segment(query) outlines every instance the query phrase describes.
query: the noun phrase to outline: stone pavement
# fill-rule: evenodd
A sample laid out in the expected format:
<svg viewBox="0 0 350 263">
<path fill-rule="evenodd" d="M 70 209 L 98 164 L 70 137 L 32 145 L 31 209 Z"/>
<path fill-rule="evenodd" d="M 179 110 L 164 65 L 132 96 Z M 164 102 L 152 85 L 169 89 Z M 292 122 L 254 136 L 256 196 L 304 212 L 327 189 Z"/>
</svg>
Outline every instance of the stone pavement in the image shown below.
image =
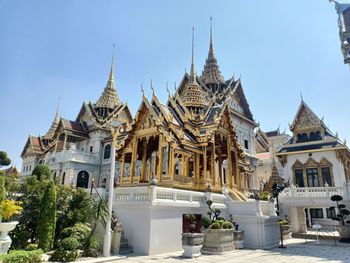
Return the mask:
<svg viewBox="0 0 350 263">
<path fill-rule="evenodd" d="M 350 244 L 340 243 L 337 242 L 337 246 L 334 245 L 334 241 L 324 240 L 321 240 L 319 245 L 313 240 L 309 240 L 306 244 L 304 239 L 290 239 L 292 240 L 287 240 L 285 249 L 275 248 L 268 250 L 261 250 L 245 249 L 237 250 L 229 254 L 223 255 L 202 255 L 201 257 L 194 259 L 186 259 L 181 257 L 182 253 L 181 251 L 151 256 L 139 256 L 134 254 L 130 254 L 125 258 L 120 259 L 116 261 L 109 261 L 107 262 L 124 263 L 158 263 L 162 262 L 169 263 L 180 262 L 184 263 L 191 262 L 202 262 L 206 263 L 215 262 L 226 263 L 230 262 L 247 263 L 260 262 L 267 263 L 271 262 L 278 263 L 301 263 L 305 262 L 309 263 L 318 262 L 346 262 L 350 263 Z"/>
</svg>

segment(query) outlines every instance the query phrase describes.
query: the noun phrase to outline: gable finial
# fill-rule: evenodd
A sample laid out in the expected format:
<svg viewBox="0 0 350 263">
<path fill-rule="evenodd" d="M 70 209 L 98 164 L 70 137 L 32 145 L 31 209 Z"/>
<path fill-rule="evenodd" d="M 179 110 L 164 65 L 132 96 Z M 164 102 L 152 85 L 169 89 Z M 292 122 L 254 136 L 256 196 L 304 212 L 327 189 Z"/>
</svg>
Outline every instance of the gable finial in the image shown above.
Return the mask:
<svg viewBox="0 0 350 263">
<path fill-rule="evenodd" d="M 168 81 L 166 81 L 166 89 L 168 93 L 169 98 L 171 96 L 170 93 L 168 86 Z"/>
<path fill-rule="evenodd" d="M 145 97 L 145 93 L 143 87 L 143 82 L 141 82 L 141 90 L 144 97 Z"/>
<path fill-rule="evenodd" d="M 175 92 L 177 88 L 176 82 L 175 80 L 174 87 Z"/>
<path fill-rule="evenodd" d="M 302 102 L 303 100 L 303 98 L 302 91 L 300 91 L 300 96 Z"/>
<path fill-rule="evenodd" d="M 151 78 L 150 83 L 151 89 L 153 93 L 153 95 L 155 95 L 155 91 L 153 87 L 153 82 Z"/>
<path fill-rule="evenodd" d="M 61 96 L 59 96 L 57 106 L 55 118 L 56 119 L 60 118 L 59 117 L 59 110 L 60 106 Z"/>
</svg>

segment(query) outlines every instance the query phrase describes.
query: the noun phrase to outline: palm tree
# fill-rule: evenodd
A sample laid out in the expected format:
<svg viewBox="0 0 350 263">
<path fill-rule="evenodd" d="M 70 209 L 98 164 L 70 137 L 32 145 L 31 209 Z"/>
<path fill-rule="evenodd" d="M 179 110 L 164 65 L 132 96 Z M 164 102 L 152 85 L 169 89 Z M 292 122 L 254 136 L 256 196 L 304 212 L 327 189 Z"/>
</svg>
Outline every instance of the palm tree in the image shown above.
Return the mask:
<svg viewBox="0 0 350 263">
<path fill-rule="evenodd" d="M 88 256 L 88 251 L 91 245 L 94 241 L 94 233 L 97 227 L 98 222 L 101 222 L 105 227 L 108 217 L 110 216 L 108 210 L 106 203 L 104 199 L 101 198 L 97 201 L 91 199 L 91 205 L 88 206 L 89 210 L 89 216 L 90 214 L 89 222 L 90 220 L 92 225 L 90 233 L 84 244 L 83 248 L 84 252 L 83 251 L 84 256 Z"/>
</svg>

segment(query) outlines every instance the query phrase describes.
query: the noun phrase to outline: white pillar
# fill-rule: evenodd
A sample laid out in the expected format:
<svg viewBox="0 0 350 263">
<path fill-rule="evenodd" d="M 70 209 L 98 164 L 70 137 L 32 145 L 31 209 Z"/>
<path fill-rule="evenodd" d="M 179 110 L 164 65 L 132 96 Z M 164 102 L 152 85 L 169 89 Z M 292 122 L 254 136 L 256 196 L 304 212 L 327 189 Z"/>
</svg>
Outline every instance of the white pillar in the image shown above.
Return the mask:
<svg viewBox="0 0 350 263">
<path fill-rule="evenodd" d="M 112 133 L 113 139 L 112 143 L 111 156 L 111 165 L 109 181 L 109 185 L 108 206 L 108 213 L 109 211 L 108 218 L 106 224 L 103 247 L 103 255 L 106 257 L 110 256 L 111 248 L 111 231 L 112 233 L 111 226 L 111 220 L 112 210 L 114 191 L 114 184 L 115 164 L 115 154 L 116 150 L 115 145 L 115 133 L 113 129 Z"/>
</svg>

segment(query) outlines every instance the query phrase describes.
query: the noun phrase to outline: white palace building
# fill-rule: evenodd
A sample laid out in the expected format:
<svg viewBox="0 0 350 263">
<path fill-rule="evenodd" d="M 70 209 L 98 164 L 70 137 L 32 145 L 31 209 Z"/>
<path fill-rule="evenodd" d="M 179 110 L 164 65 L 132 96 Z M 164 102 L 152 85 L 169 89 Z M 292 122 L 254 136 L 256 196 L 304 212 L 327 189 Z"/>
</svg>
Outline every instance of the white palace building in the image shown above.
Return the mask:
<svg viewBox="0 0 350 263">
<path fill-rule="evenodd" d="M 328 208 L 335 205 L 329 198 L 335 194 L 343 196 L 345 202 L 350 202 L 350 187 L 349 183 L 350 175 L 350 152 L 345 141 L 339 140 L 338 135 L 331 132 L 320 118 L 310 109 L 306 103 L 302 100 L 298 110 L 290 128 L 293 134 L 292 138 L 283 145 L 276 154 L 283 167 L 283 175 L 286 182 L 290 182 L 291 186 L 285 189 L 280 195 L 281 211 L 281 215 L 288 215 L 294 233 L 305 232 L 307 228 L 314 224 L 329 225 L 336 224 L 336 221 L 331 220 L 333 214 Z"/>
</svg>

